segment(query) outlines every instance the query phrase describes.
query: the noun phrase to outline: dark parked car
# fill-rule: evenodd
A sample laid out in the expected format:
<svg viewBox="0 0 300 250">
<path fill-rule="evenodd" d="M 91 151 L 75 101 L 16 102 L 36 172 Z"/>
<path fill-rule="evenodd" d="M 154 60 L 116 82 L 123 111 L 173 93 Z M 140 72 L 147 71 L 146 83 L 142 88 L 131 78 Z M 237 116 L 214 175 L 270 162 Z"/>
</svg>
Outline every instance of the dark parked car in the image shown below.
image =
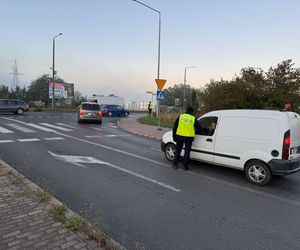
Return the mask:
<svg viewBox="0 0 300 250">
<path fill-rule="evenodd" d="M 78 117 L 78 123 L 80 123 L 83 121 L 91 121 L 96 122 L 101 124 L 102 122 L 102 117 L 103 115 L 100 109 L 100 105 L 96 103 L 92 103 L 84 102 L 79 106 Z"/>
<path fill-rule="evenodd" d="M 8 112 L 18 114 L 20 115 L 29 110 L 29 105 L 25 102 L 23 100 L 9 99 L 0 99 L 0 112 Z"/>
<path fill-rule="evenodd" d="M 119 105 L 107 105 L 105 104 L 101 106 L 101 110 L 104 116 L 128 116 L 129 114 L 129 110 L 126 109 Z"/>
</svg>

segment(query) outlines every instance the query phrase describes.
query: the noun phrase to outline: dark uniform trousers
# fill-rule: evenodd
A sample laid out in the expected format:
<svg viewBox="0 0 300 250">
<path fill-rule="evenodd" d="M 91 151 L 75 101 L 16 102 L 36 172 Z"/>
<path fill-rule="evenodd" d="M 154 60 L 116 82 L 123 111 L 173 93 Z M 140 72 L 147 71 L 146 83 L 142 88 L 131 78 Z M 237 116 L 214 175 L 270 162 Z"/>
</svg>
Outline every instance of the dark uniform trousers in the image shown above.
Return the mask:
<svg viewBox="0 0 300 250">
<path fill-rule="evenodd" d="M 187 137 L 176 135 L 176 152 L 174 160 L 174 165 L 176 165 L 177 166 L 180 159 L 180 154 L 183 148 L 183 144 L 185 147 L 185 151 L 183 161 L 184 166 L 187 167 L 189 162 L 191 149 L 193 140 L 195 138 L 191 137 Z"/>
</svg>

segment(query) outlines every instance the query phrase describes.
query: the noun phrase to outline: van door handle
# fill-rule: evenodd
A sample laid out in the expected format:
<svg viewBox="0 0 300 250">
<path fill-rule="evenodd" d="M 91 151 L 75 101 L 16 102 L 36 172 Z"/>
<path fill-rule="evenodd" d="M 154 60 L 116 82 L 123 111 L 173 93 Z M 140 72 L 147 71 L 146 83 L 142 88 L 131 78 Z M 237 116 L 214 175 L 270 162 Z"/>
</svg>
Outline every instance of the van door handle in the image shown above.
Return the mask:
<svg viewBox="0 0 300 250">
<path fill-rule="evenodd" d="M 207 142 L 212 142 L 214 140 L 210 139 L 206 139 Z"/>
</svg>

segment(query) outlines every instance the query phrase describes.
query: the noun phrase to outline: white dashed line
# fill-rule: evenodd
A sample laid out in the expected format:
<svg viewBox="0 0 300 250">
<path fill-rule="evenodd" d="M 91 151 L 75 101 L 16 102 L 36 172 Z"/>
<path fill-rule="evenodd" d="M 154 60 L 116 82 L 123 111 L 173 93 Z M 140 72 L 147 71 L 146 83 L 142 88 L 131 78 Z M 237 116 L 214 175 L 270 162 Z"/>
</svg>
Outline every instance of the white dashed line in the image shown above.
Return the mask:
<svg viewBox="0 0 300 250">
<path fill-rule="evenodd" d="M 117 137 L 118 135 L 111 134 L 109 135 L 105 135 L 105 137 Z"/>
<path fill-rule="evenodd" d="M 32 138 L 28 139 L 17 139 L 17 141 L 22 142 L 33 142 L 42 141 L 40 139 L 36 138 Z"/>
<path fill-rule="evenodd" d="M 60 140 L 64 140 L 64 138 L 60 137 L 51 137 L 47 138 L 42 138 L 47 141 Z"/>
<path fill-rule="evenodd" d="M 13 140 L 0 140 L 0 143 L 8 143 L 15 142 Z"/>
</svg>

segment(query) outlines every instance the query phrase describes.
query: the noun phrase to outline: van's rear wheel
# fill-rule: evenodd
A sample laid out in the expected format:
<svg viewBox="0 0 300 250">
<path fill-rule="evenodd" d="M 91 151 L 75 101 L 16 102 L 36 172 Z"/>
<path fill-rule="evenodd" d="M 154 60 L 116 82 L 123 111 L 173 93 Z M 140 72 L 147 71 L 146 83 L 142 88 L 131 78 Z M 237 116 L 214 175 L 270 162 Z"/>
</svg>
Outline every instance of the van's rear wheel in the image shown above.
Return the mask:
<svg viewBox="0 0 300 250">
<path fill-rule="evenodd" d="M 175 145 L 172 143 L 170 143 L 166 145 L 165 148 L 164 153 L 165 151 L 165 157 L 168 159 L 166 160 L 173 161 L 175 157 Z"/>
<path fill-rule="evenodd" d="M 247 163 L 245 169 L 245 174 L 248 181 L 257 185 L 261 185 L 259 186 L 265 185 L 270 182 L 272 175 L 270 170 L 268 166 L 264 163 L 260 161 L 254 160 Z"/>
</svg>

